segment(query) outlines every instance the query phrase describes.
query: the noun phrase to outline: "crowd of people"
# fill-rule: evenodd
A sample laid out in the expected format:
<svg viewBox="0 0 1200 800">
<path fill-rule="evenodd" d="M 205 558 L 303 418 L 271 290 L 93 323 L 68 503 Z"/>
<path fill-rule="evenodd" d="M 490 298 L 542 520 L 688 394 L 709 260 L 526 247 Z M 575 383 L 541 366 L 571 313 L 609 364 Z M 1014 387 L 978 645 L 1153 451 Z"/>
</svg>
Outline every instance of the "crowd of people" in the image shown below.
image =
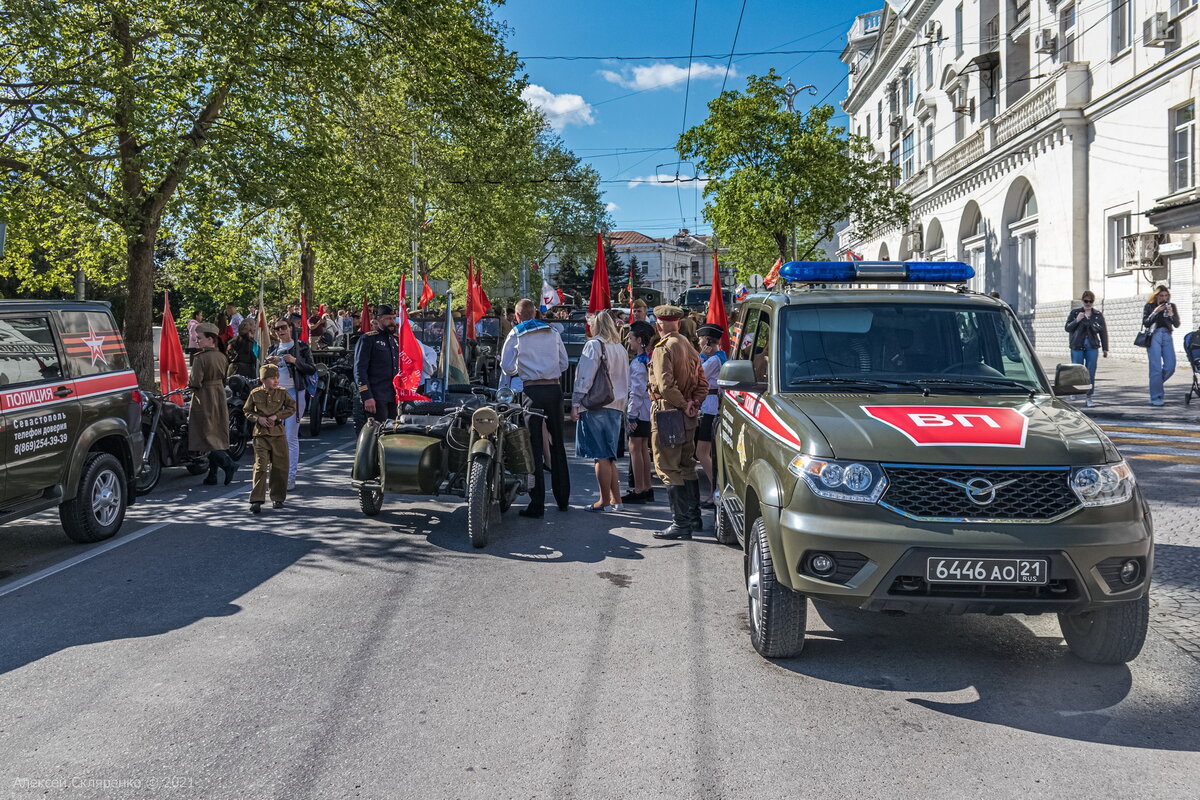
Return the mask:
<svg viewBox="0 0 1200 800">
<path fill-rule="evenodd" d="M 620 320 L 612 311 L 598 311 L 587 316 L 588 338 L 579 357 L 570 399 L 571 419 L 575 424 L 575 456 L 593 461 L 598 498 L 582 508 L 591 513 L 616 512 L 626 504 L 654 502 L 650 465 L 667 488 L 672 520 L 667 528 L 654 534 L 659 539 L 687 539 L 704 528 L 703 508 L 711 508 L 714 490 L 712 448 L 717 412 L 715 380 L 725 356 L 719 347 L 725 330 L 715 325 L 699 325 L 687 311 L 667 304 L 654 309 L 655 323 L 648 322 L 646 305 L 633 308 L 633 321 Z M 515 324 L 502 345 L 500 368 L 513 388 L 522 391 L 538 415 L 528 418 L 535 462 L 535 478 L 528 506 L 519 512 L 523 517 L 540 518 L 545 515 L 545 471 L 551 475 L 553 497 L 560 511 L 569 510 L 571 491 L 564 434 L 562 375 L 568 368 L 567 352 L 552 317 L 544 320 L 532 300 L 524 299 L 515 304 Z M 627 447 L 632 488 L 621 495 L 618 460 Z M 709 488 L 702 500 L 700 489 L 700 471 L 708 477 Z"/>
</svg>

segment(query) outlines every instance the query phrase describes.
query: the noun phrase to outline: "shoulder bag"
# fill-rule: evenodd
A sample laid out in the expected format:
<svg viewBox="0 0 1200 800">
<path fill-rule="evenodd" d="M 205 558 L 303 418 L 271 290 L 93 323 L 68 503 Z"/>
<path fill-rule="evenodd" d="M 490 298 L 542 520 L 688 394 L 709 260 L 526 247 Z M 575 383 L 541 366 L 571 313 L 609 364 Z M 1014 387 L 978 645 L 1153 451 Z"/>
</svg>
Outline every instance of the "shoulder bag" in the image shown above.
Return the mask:
<svg viewBox="0 0 1200 800">
<path fill-rule="evenodd" d="M 600 351 L 600 357 L 592 383 L 582 399 L 582 405 L 585 409 L 593 411 L 601 409 L 614 401 L 615 396 L 611 380 L 608 373 L 608 366 L 606 354 L 606 345 L 603 341 L 599 341 Z"/>
<path fill-rule="evenodd" d="M 1152 330 L 1151 326 L 1146 326 L 1141 329 L 1135 337 L 1134 342 L 1135 347 L 1148 348 L 1150 344 L 1152 336 Z"/>
</svg>

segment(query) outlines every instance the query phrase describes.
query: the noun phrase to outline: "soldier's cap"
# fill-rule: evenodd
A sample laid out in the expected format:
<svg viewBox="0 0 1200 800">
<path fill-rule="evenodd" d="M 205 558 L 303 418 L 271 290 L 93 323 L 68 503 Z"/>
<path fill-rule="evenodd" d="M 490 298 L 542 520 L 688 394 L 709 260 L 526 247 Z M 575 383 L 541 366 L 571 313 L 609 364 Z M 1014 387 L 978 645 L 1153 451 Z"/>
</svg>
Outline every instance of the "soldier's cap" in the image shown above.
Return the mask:
<svg viewBox="0 0 1200 800">
<path fill-rule="evenodd" d="M 720 339 L 726 331 L 721 325 L 711 323 L 707 323 L 697 328 L 697 335 Z"/>
<path fill-rule="evenodd" d="M 277 365 L 273 364 L 264 364 L 260 370 L 260 379 L 277 378 L 279 377 L 279 369 Z"/>
<path fill-rule="evenodd" d="M 195 329 L 197 333 L 209 336 L 215 338 L 219 338 L 219 330 L 215 324 L 205 322 L 197 325 Z"/>
<path fill-rule="evenodd" d="M 393 308 L 385 305 L 381 305 L 376 307 L 375 312 L 376 316 L 392 315 L 396 314 Z"/>
<path fill-rule="evenodd" d="M 671 305 L 661 305 L 654 308 L 654 315 L 658 320 L 667 321 L 677 321 L 684 317 L 685 313 L 683 309 L 677 306 Z"/>
</svg>

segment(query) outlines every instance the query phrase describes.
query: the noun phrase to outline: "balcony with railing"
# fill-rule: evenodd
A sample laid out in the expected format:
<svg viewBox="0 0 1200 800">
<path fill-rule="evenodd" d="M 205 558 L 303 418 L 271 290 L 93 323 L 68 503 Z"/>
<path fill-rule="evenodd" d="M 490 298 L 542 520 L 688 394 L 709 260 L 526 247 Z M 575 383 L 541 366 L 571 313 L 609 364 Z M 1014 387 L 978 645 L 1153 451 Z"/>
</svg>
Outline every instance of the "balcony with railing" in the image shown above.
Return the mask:
<svg viewBox="0 0 1200 800">
<path fill-rule="evenodd" d="M 851 43 L 856 41 L 877 35 L 881 27 L 882 15 L 882 10 L 861 14 L 857 16 L 851 30 L 848 38 Z"/>
<path fill-rule="evenodd" d="M 984 131 L 980 130 L 964 139 L 935 160 L 934 165 L 937 180 L 942 181 L 956 174 L 969 165 L 982 158 L 986 152 Z"/>
</svg>

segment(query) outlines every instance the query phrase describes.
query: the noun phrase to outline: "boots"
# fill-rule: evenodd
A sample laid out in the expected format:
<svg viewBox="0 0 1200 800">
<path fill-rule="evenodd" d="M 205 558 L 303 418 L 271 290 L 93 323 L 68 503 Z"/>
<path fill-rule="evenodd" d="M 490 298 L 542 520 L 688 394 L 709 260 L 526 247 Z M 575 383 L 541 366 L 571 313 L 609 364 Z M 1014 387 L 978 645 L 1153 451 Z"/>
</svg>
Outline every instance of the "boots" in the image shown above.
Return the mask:
<svg viewBox="0 0 1200 800">
<path fill-rule="evenodd" d="M 695 532 L 699 532 L 704 530 L 703 516 L 699 503 L 700 492 L 698 479 L 685 481 L 685 487 L 687 490 L 687 504 L 688 514 L 691 524 L 691 529 Z"/>
<path fill-rule="evenodd" d="M 217 462 L 210 455 L 209 462 L 209 468 L 207 476 L 203 481 L 203 485 L 216 485 L 218 482 L 217 478 L 218 466 Z"/>
<path fill-rule="evenodd" d="M 664 530 L 653 533 L 654 538 L 661 539 L 692 539 L 692 528 L 688 508 L 688 490 L 685 484 L 684 486 L 668 486 L 668 498 L 672 513 L 672 524 Z"/>
</svg>

